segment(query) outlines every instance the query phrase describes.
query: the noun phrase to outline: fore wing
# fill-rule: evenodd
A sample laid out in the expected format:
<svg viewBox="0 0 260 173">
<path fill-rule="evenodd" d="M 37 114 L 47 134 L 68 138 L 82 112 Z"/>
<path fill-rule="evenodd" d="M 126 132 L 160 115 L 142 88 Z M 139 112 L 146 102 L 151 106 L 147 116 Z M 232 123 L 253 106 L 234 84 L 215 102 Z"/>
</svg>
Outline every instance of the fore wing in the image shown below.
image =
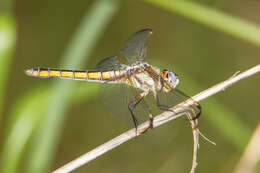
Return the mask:
<svg viewBox="0 0 260 173">
<path fill-rule="evenodd" d="M 150 29 L 143 29 L 133 34 L 124 44 L 120 50 L 120 51 L 130 63 L 134 62 L 137 60 L 144 60 L 144 57 L 145 59 L 147 53 L 147 49 L 148 45 L 147 45 L 153 34 L 153 31 Z"/>
</svg>

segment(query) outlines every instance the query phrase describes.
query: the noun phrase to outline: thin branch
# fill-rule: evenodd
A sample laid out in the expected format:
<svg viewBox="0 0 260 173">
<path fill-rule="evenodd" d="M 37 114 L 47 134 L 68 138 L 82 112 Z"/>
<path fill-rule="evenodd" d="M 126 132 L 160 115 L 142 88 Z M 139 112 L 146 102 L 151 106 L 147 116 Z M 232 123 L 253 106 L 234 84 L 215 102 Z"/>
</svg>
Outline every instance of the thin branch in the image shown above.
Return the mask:
<svg viewBox="0 0 260 173">
<path fill-rule="evenodd" d="M 208 89 L 203 91 L 189 99 L 173 107 L 174 112 L 181 112 L 174 115 L 172 112 L 164 112 L 154 118 L 154 123 L 153 121 L 154 128 L 159 126 L 169 121 L 177 118 L 185 114 L 187 115 L 187 112 L 184 111 L 187 104 L 193 104 L 194 100 L 198 102 L 221 91 L 223 91 L 228 87 L 242 79 L 243 79 L 255 74 L 260 71 L 260 64 L 257 65 L 242 73 L 234 75 L 228 79 Z M 108 151 L 133 138 L 139 135 L 138 133 L 136 136 L 136 129 L 132 129 L 99 146 L 85 154 L 68 163 L 62 167 L 52 172 L 55 173 L 64 173 L 72 171 L 102 155 Z M 148 121 L 138 126 L 138 131 L 143 131 L 149 127 L 149 121 Z M 194 139 L 194 145 L 196 144 L 195 137 L 197 137 L 199 131 L 193 129 Z M 191 172 L 195 170 L 196 164 L 196 153 L 195 154 L 195 158 L 193 158 L 193 166 Z M 193 148 L 196 149 L 198 148 Z"/>
</svg>

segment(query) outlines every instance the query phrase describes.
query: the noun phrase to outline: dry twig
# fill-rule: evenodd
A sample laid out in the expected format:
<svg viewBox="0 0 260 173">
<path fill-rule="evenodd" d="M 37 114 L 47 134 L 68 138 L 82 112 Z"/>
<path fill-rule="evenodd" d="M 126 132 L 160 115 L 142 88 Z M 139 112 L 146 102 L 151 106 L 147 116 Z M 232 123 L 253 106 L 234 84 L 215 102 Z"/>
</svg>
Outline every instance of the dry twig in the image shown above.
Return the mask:
<svg viewBox="0 0 260 173">
<path fill-rule="evenodd" d="M 260 64 L 257 65 L 242 73 L 238 74 L 237 73 L 228 79 L 208 89 L 203 91 L 189 99 L 177 105 L 172 108 L 177 113 L 173 114 L 172 112 L 164 112 L 154 118 L 153 127 L 157 127 L 169 121 L 177 118 L 185 114 L 188 115 L 185 111 L 187 104 L 192 104 L 194 100 L 198 102 L 221 91 L 223 91 L 228 87 L 242 79 L 243 79 L 255 74 L 260 71 Z M 85 154 L 68 163 L 57 170 L 53 171 L 53 173 L 64 173 L 72 171 L 96 158 L 110 150 L 131 139 L 139 135 L 138 133 L 136 136 L 136 129 L 132 129 L 99 146 Z M 193 130 L 194 141 L 194 145 L 193 162 L 191 172 L 194 172 L 197 164 L 196 162 L 198 142 L 199 129 Z M 148 127 L 149 127 L 149 121 L 148 121 L 138 126 L 138 131 L 142 131 Z M 195 121 L 190 121 L 193 128 L 194 126 Z"/>
</svg>

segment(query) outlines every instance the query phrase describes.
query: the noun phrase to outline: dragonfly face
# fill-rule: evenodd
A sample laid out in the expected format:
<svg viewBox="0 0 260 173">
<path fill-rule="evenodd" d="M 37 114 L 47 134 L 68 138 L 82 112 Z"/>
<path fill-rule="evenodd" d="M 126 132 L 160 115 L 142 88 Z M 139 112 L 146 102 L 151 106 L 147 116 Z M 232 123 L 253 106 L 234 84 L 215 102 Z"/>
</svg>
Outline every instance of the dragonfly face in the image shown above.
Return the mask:
<svg viewBox="0 0 260 173">
<path fill-rule="evenodd" d="M 150 129 L 153 125 L 153 118 L 151 109 L 147 105 L 144 98 L 150 93 L 152 93 L 155 99 L 156 104 L 159 109 L 169 111 L 170 105 L 161 104 L 158 93 L 162 91 L 166 93 L 171 93 L 178 102 L 188 99 L 189 97 L 175 88 L 179 84 L 179 79 L 176 74 L 168 70 L 164 70 L 160 71 L 160 69 L 151 65 L 144 61 L 147 53 L 147 45 L 152 36 L 153 33 L 151 29 L 144 29 L 135 33 L 128 39 L 120 50 L 120 51 L 128 61 L 129 65 L 124 64 L 115 56 L 106 58 L 97 64 L 94 70 L 70 70 L 47 68 L 34 68 L 26 70 L 25 73 L 30 76 L 44 78 L 55 77 L 65 79 L 82 80 L 92 82 L 100 82 L 105 84 L 121 84 L 129 86 L 137 90 L 131 100 L 127 103 L 127 107 L 131 114 L 132 119 L 136 128 L 138 125 L 138 121 L 134 112 L 136 107 L 141 103 L 148 113 L 150 121 Z M 191 107 L 197 110 L 198 116 L 200 112 L 200 107 L 198 103 L 194 101 L 195 107 Z"/>
<path fill-rule="evenodd" d="M 177 87 L 176 86 L 179 84 L 179 80 L 178 76 L 174 73 L 170 71 L 165 69 L 165 71 L 164 69 L 161 73 L 161 77 L 162 76 L 165 82 L 167 82 L 167 84 L 164 85 L 167 86 L 168 83 L 169 86 L 169 87 L 165 87 L 163 88 L 165 92 L 169 92 L 173 89 Z"/>
</svg>

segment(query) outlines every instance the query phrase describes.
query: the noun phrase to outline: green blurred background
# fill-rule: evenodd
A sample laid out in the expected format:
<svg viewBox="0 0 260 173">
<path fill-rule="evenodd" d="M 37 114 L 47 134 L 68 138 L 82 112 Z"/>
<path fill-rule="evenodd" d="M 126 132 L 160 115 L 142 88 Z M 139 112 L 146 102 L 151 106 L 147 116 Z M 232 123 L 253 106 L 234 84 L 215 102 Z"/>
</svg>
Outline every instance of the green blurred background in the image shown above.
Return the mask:
<svg viewBox="0 0 260 173">
<path fill-rule="evenodd" d="M 91 69 L 99 60 L 112 55 L 119 55 L 119 49 L 126 39 L 137 30 L 145 28 L 152 28 L 155 33 L 150 44 L 147 61 L 161 68 L 167 67 L 177 73 L 180 77 L 180 89 L 189 95 L 193 95 L 219 82 L 228 78 L 237 71 L 243 71 L 259 63 L 260 43 L 260 2 L 253 0 L 244 1 L 178 0 L 135 0 L 63 1 L 42 0 L 38 1 L 28 0 L 20 1 L 0 0 L 0 70 L 1 74 L 0 83 L 0 160 L 0 172 L 49 172 L 59 167 L 112 138 L 122 133 L 128 129 L 124 124 L 110 116 L 99 97 L 98 90 L 98 85 L 91 83 L 50 79 L 38 79 L 25 76 L 24 70 L 31 67 L 45 67 L 83 69 Z M 203 112 L 200 121 L 200 130 L 218 145 L 214 146 L 202 139 L 200 143 L 198 173 L 211 172 L 234 172 L 250 138 L 260 120 L 259 99 L 260 75 L 255 75 L 236 84 L 223 92 L 201 102 Z M 184 118 L 180 118 L 128 142 L 113 150 L 75 171 L 76 172 L 188 172 L 191 166 L 193 140 L 189 122 Z M 260 167 L 258 161 L 258 172 Z"/>
</svg>

